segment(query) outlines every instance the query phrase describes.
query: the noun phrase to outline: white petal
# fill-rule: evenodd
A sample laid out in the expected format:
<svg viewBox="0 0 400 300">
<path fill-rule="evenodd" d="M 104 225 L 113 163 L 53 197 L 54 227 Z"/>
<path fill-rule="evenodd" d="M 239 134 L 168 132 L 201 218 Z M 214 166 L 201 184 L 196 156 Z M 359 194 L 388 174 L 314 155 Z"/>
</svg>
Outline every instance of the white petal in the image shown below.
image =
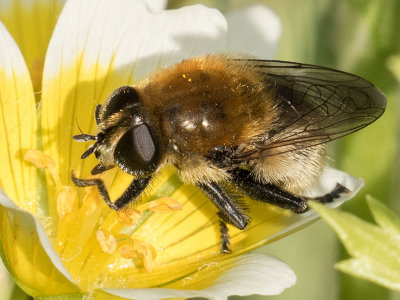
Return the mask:
<svg viewBox="0 0 400 300">
<path fill-rule="evenodd" d="M 37 207 L 35 195 L 37 185 L 36 182 L 37 173 L 33 168 L 29 168 L 23 160 L 23 152 L 27 149 L 31 149 L 37 147 L 36 131 L 37 125 L 36 107 L 30 75 L 21 52 L 13 39 L 1 21 L 0 24 L 0 123 L 0 139 L 1 143 L 0 154 L 0 161 L 1 167 L 0 171 L 1 187 L 6 190 L 9 196 L 17 203 L 25 208 L 35 211 Z"/>
<path fill-rule="evenodd" d="M 351 192 L 342 194 L 333 202 L 326 205 L 331 207 L 337 207 L 341 205 L 345 202 L 355 197 L 355 196 L 364 185 L 364 181 L 360 178 L 356 178 L 342 171 L 328 167 L 326 167 L 319 181 L 310 192 L 308 196 L 312 197 L 321 196 L 332 191 L 336 185 L 338 183 L 346 187 Z M 272 240 L 278 237 L 287 235 L 289 232 L 298 230 L 303 225 L 312 222 L 317 219 L 319 219 L 319 215 L 313 211 L 309 211 L 303 214 L 291 214 L 287 219 L 288 224 L 292 224 L 283 230 L 275 234 L 268 237 L 268 240 Z"/>
<path fill-rule="evenodd" d="M 214 285 L 204 290 L 206 292 L 210 295 L 213 295 L 214 299 L 225 299 L 230 295 L 235 295 L 244 296 L 253 294 L 266 295 L 277 295 L 287 288 L 290 287 L 296 283 L 296 275 L 285 263 L 271 256 L 260 254 L 248 254 L 240 257 L 237 265 L 230 270 L 225 274 L 216 280 Z"/>
<path fill-rule="evenodd" d="M 165 9 L 167 8 L 167 6 L 168 0 L 143 0 L 141 1 L 145 4 L 149 11 L 155 13 L 160 12 Z"/>
<path fill-rule="evenodd" d="M 231 295 L 238 295 L 243 296 L 255 294 L 266 295 L 275 295 L 279 294 L 285 289 L 295 284 L 296 280 L 296 276 L 292 270 L 283 262 L 271 256 L 267 256 L 262 254 L 248 254 L 239 257 L 235 265 L 223 275 L 215 281 L 213 285 L 202 290 L 180 290 L 156 288 L 148 289 L 128 289 L 124 290 L 104 289 L 108 293 L 129 299 L 139 299 L 148 300 L 163 299 L 173 297 L 182 297 L 186 298 L 193 297 L 202 297 L 210 299 L 221 300 L 226 299 Z"/>
<path fill-rule="evenodd" d="M 0 283 L 1 281 L 0 290 L 0 294 L 2 295 L 3 299 L 11 299 L 11 294 L 13 290 L 15 284 L 12 278 L 1 260 L 0 261 Z"/>
<path fill-rule="evenodd" d="M 332 168 L 326 167 L 320 178 L 319 182 L 312 188 L 309 195 L 312 197 L 320 196 L 328 193 L 333 190 L 337 183 L 341 184 L 351 191 L 351 193 L 343 194 L 336 200 L 330 206 L 336 207 L 340 205 L 344 202 L 354 197 L 360 190 L 364 185 L 364 181 L 360 178 L 356 178 L 350 175 L 345 172 Z"/>
<path fill-rule="evenodd" d="M 274 57 L 278 47 L 278 43 L 282 32 L 282 27 L 279 18 L 268 7 L 261 5 L 255 5 L 242 10 L 232 12 L 227 15 L 229 42 L 230 51 L 235 52 L 252 55 L 262 59 L 269 59 Z"/>
<path fill-rule="evenodd" d="M 216 10 L 197 5 L 176 10 L 169 10 L 154 14 L 150 13 L 141 1 L 123 0 L 114 1 L 106 0 L 70 0 L 65 5 L 60 17 L 49 45 L 44 68 L 42 96 L 42 119 L 43 151 L 55 160 L 62 180 L 66 182 L 70 177 L 68 170 L 74 169 L 85 174 L 93 164 L 91 160 L 79 161 L 84 146 L 73 142 L 72 136 L 78 132 L 77 120 L 84 132 L 95 132 L 95 124 L 92 114 L 97 104 L 104 102 L 112 91 L 121 86 L 134 84 L 159 68 L 192 56 L 225 49 L 227 42 L 226 32 L 227 27 L 225 18 Z"/>
<path fill-rule="evenodd" d="M 69 273 L 63 264 L 60 258 L 56 252 L 43 228 L 39 221 L 30 213 L 17 207 L 4 193 L 0 188 L 0 205 L 7 208 L 8 213 L 10 218 L 16 218 L 27 227 L 32 229 L 33 234 L 37 234 L 44 250 L 55 267 L 70 281 L 74 284 L 76 284 L 74 280 Z"/>
<path fill-rule="evenodd" d="M 126 72 L 128 76 L 134 72 L 135 81 L 144 77 L 156 69 L 195 55 L 221 51 L 226 49 L 227 43 L 226 31 L 227 27 L 225 18 L 216 10 L 199 5 L 187 7 L 176 10 L 163 11 L 157 14 L 150 13 L 141 1 L 122 0 L 118 1 L 98 0 L 71 0 L 66 3 L 49 46 L 49 50 L 46 60 L 45 76 L 57 75 L 61 67 L 81 59 L 87 69 L 98 63 L 106 68 L 111 67 L 119 72 Z"/>
<path fill-rule="evenodd" d="M 0 39 L 1 44 L 0 49 L 0 61 L 1 71 L 5 73 L 4 75 L 8 77 L 13 77 L 13 73 L 17 73 L 17 75 L 23 74 L 25 77 L 27 72 L 26 66 L 19 49 L 15 42 L 3 24 L 0 21 L 0 35 L 1 41 Z"/>
</svg>

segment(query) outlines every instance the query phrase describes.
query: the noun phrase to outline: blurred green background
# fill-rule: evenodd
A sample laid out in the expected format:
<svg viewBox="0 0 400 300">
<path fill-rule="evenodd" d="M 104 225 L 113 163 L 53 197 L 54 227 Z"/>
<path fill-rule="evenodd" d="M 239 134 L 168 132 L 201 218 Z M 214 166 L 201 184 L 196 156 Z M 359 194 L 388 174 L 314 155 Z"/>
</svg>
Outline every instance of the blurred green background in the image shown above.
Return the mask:
<svg viewBox="0 0 400 300">
<path fill-rule="evenodd" d="M 227 0 L 169 0 L 169 9 L 199 3 L 218 8 L 225 13 L 255 4 L 266 4 L 280 17 L 283 27 L 283 32 L 276 58 L 278 59 L 322 65 L 339 69 L 362 76 L 377 85 L 386 95 L 388 99 L 387 111 L 377 122 L 358 133 L 347 137 L 331 145 L 331 165 L 344 170 L 356 177 L 364 178 L 366 186 L 356 198 L 342 208 L 370 221 L 371 217 L 366 208 L 365 197 L 367 193 L 386 203 L 398 213 L 400 212 L 400 198 L 399 121 L 399 83 L 390 71 L 394 67 L 390 58 L 400 54 L 400 0 L 265 0 L 261 1 Z M 400 299 L 400 295 L 369 282 L 348 276 L 335 270 L 334 263 L 348 257 L 333 232 L 327 225 L 321 221 L 299 232 L 258 250 L 260 252 L 276 255 L 290 265 L 298 276 L 297 284 L 280 295 L 272 297 L 253 296 L 244 298 L 250 300 L 270 299 L 275 300 L 292 300 L 296 299 L 319 300 L 352 299 L 375 300 Z M 28 299 L 17 287 L 13 292 L 12 299 Z M 231 300 L 244 299 L 239 297 L 230 297 Z"/>
<path fill-rule="evenodd" d="M 266 4 L 280 17 L 283 27 L 283 33 L 276 59 L 303 62 L 331 67 L 354 73 L 371 81 L 385 93 L 388 99 L 387 111 L 376 123 L 357 133 L 340 140 L 331 146 L 331 165 L 344 170 L 356 177 L 362 177 L 365 181 L 365 187 L 356 198 L 342 208 L 368 220 L 372 219 L 366 207 L 365 195 L 370 194 L 386 203 L 400 213 L 400 195 L 399 134 L 398 118 L 399 114 L 399 83 L 390 71 L 390 57 L 400 54 L 400 0 L 273 0 L 253 1 L 233 0 L 185 1 L 171 0 L 168 5 L 172 8 L 200 2 L 208 6 L 215 7 L 225 13 L 254 4 Z M 332 230 L 320 220 L 315 224 L 291 236 L 260 249 L 259 252 L 276 255 L 292 267 L 298 276 L 298 281 L 295 286 L 274 297 L 251 296 L 245 299 L 269 299 L 280 300 L 305 299 L 309 300 L 318 299 L 330 300 L 339 299 L 353 299 L 373 300 L 400 299 L 400 295 L 372 283 L 348 276 L 335 270 L 333 265 L 347 256 Z M 241 298 L 231 296 L 232 300 Z"/>
</svg>

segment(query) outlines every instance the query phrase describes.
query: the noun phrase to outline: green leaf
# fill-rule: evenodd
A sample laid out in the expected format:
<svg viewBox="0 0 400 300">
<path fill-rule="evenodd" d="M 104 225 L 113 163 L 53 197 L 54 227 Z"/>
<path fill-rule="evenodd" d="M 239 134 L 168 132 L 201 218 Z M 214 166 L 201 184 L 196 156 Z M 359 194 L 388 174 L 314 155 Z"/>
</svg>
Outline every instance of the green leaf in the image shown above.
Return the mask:
<svg viewBox="0 0 400 300">
<path fill-rule="evenodd" d="M 399 237 L 400 239 L 400 218 L 391 210 L 385 205 L 371 196 L 367 195 L 366 199 L 371 212 L 376 222 L 383 230 L 388 232 L 392 237 L 397 239 L 397 242 L 400 242 Z"/>
<path fill-rule="evenodd" d="M 399 82 L 400 82 L 400 55 L 394 55 L 390 57 L 389 57 L 386 62 L 386 65 Z"/>
<path fill-rule="evenodd" d="M 400 290 L 400 270 L 396 270 L 392 267 L 384 264 L 381 264 L 373 259 L 367 257 L 357 259 L 351 259 L 345 260 L 336 264 L 335 267 L 340 270 L 353 276 L 365 279 L 374 282 L 390 289 L 396 290 Z"/>
<path fill-rule="evenodd" d="M 371 224 L 349 213 L 329 208 L 321 204 L 313 202 L 309 205 L 320 214 L 321 218 L 329 224 L 334 229 L 347 251 L 354 258 L 336 264 L 336 268 L 351 275 L 372 281 L 391 289 L 400 290 L 400 218 L 396 215 L 384 205 L 371 197 L 368 197 L 367 201 L 372 214 L 378 225 Z"/>
</svg>

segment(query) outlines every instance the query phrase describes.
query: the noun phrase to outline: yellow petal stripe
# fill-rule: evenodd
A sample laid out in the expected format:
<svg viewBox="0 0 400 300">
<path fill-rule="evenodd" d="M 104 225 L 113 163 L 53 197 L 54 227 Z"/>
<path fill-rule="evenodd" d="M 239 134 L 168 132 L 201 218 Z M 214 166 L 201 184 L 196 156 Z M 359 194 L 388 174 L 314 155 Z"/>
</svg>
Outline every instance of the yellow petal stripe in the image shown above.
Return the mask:
<svg viewBox="0 0 400 300">
<path fill-rule="evenodd" d="M 0 186 L 11 199 L 21 207 L 35 213 L 37 200 L 36 187 L 36 169 L 23 160 L 24 151 L 37 147 L 37 134 L 36 130 L 37 126 L 36 111 L 34 96 L 29 74 L 20 52 L 3 25 L 0 23 L 0 139 L 1 143 L 0 152 Z"/>
<path fill-rule="evenodd" d="M 6 266 L 18 284 L 27 292 L 32 296 L 47 295 L 55 295 L 61 293 L 68 293 L 77 292 L 76 287 L 69 281 L 56 269 L 43 248 L 34 229 L 33 219 L 26 214 L 21 213 L 16 210 L 8 209 L 0 206 L 0 235 L 1 255 Z"/>
<path fill-rule="evenodd" d="M 0 19 L 4 24 L 18 45 L 24 57 L 32 78 L 34 90 L 39 92 L 41 88 L 42 72 L 44 59 L 48 44 L 56 22 L 64 1 L 58 0 L 34 0 L 30 1 L 16 0 L 2 0 L 0 4 Z"/>
<path fill-rule="evenodd" d="M 46 228 L 55 248 L 64 264 L 83 292 L 90 292 L 100 288 L 134 288 L 157 287 L 180 289 L 200 289 L 210 286 L 216 278 L 230 266 L 238 255 L 282 236 L 315 218 L 310 212 L 303 217 L 269 205 L 261 205 L 253 201 L 247 201 L 250 213 L 253 219 L 248 229 L 241 231 L 229 225 L 233 254 L 227 255 L 220 253 L 221 242 L 219 231 L 219 222 L 216 209 L 209 200 L 196 188 L 181 183 L 173 167 L 165 167 L 152 184 L 150 193 L 144 196 L 141 203 L 120 212 L 112 211 L 101 198 L 95 187 L 81 188 L 65 185 L 61 182 L 54 192 L 58 210 L 58 223 Z M 37 167 L 55 168 L 55 163 L 39 151 L 30 151 L 27 156 Z M 129 177 L 119 170 L 109 190 L 123 191 Z M 333 178 L 333 183 L 343 180 Z M 58 179 L 58 174 L 54 173 L 53 177 Z"/>
<path fill-rule="evenodd" d="M 153 193 L 144 198 L 144 203 L 118 213 L 110 209 L 99 196 L 95 188 L 77 189 L 80 199 L 83 199 L 79 208 L 72 210 L 66 215 L 60 215 L 54 245 L 63 262 L 83 291 L 92 291 L 99 288 L 128 288 L 161 287 L 184 289 L 195 289 L 209 286 L 216 277 L 232 263 L 231 260 L 241 253 L 253 248 L 255 244 L 259 245 L 268 241 L 264 238 L 278 233 L 297 220 L 293 215 L 283 210 L 264 205 L 262 210 L 255 203 L 250 206 L 251 211 L 261 211 L 259 215 L 255 214 L 253 221 L 248 230 L 242 231 L 230 226 L 233 255 L 225 255 L 220 253 L 221 244 L 219 230 L 219 220 L 214 206 L 201 192 L 192 186 L 182 185 L 177 176 L 174 167 L 164 168 L 152 186 Z M 64 195 L 61 207 L 70 207 L 70 203 L 76 203 L 76 197 L 71 192 L 70 197 Z M 117 178 L 126 178 L 118 172 Z M 114 181 L 115 185 L 123 180 Z M 209 276 L 212 272 L 216 276 Z"/>
</svg>

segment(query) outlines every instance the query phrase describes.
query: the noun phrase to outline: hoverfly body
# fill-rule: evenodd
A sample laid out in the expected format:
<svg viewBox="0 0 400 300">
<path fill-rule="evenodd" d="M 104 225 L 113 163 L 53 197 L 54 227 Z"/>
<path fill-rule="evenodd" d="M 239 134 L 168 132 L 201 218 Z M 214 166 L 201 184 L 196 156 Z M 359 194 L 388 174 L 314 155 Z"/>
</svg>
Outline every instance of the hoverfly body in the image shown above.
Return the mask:
<svg viewBox="0 0 400 300">
<path fill-rule="evenodd" d="M 118 199 L 112 202 L 102 179 L 80 179 L 72 175 L 73 182 L 80 187 L 95 185 L 109 207 L 117 211 L 136 200 L 148 186 L 153 176 L 166 164 L 175 165 L 183 183 L 193 184 L 202 190 L 218 209 L 222 242 L 221 252 L 230 252 L 227 223 L 243 230 L 249 223 L 249 218 L 225 186 L 233 186 L 255 201 L 266 202 L 301 214 L 308 210 L 306 191 L 319 177 L 325 165 L 326 155 L 326 143 L 359 130 L 378 119 L 385 111 L 386 99 L 379 89 L 367 81 L 355 75 L 324 67 L 291 62 L 238 58 L 222 55 L 206 55 L 183 61 L 171 67 L 157 72 L 135 86 L 124 86 L 115 90 L 103 105 L 98 105 L 95 111 L 97 135 L 82 134 L 74 136 L 75 141 L 96 141 L 81 155 L 83 159 L 94 153 L 99 162 L 92 170 L 91 174 L 98 174 L 115 167 L 135 177 L 129 186 Z M 348 190 L 339 184 L 329 194 L 313 199 L 324 203 L 332 200 Z"/>
</svg>

